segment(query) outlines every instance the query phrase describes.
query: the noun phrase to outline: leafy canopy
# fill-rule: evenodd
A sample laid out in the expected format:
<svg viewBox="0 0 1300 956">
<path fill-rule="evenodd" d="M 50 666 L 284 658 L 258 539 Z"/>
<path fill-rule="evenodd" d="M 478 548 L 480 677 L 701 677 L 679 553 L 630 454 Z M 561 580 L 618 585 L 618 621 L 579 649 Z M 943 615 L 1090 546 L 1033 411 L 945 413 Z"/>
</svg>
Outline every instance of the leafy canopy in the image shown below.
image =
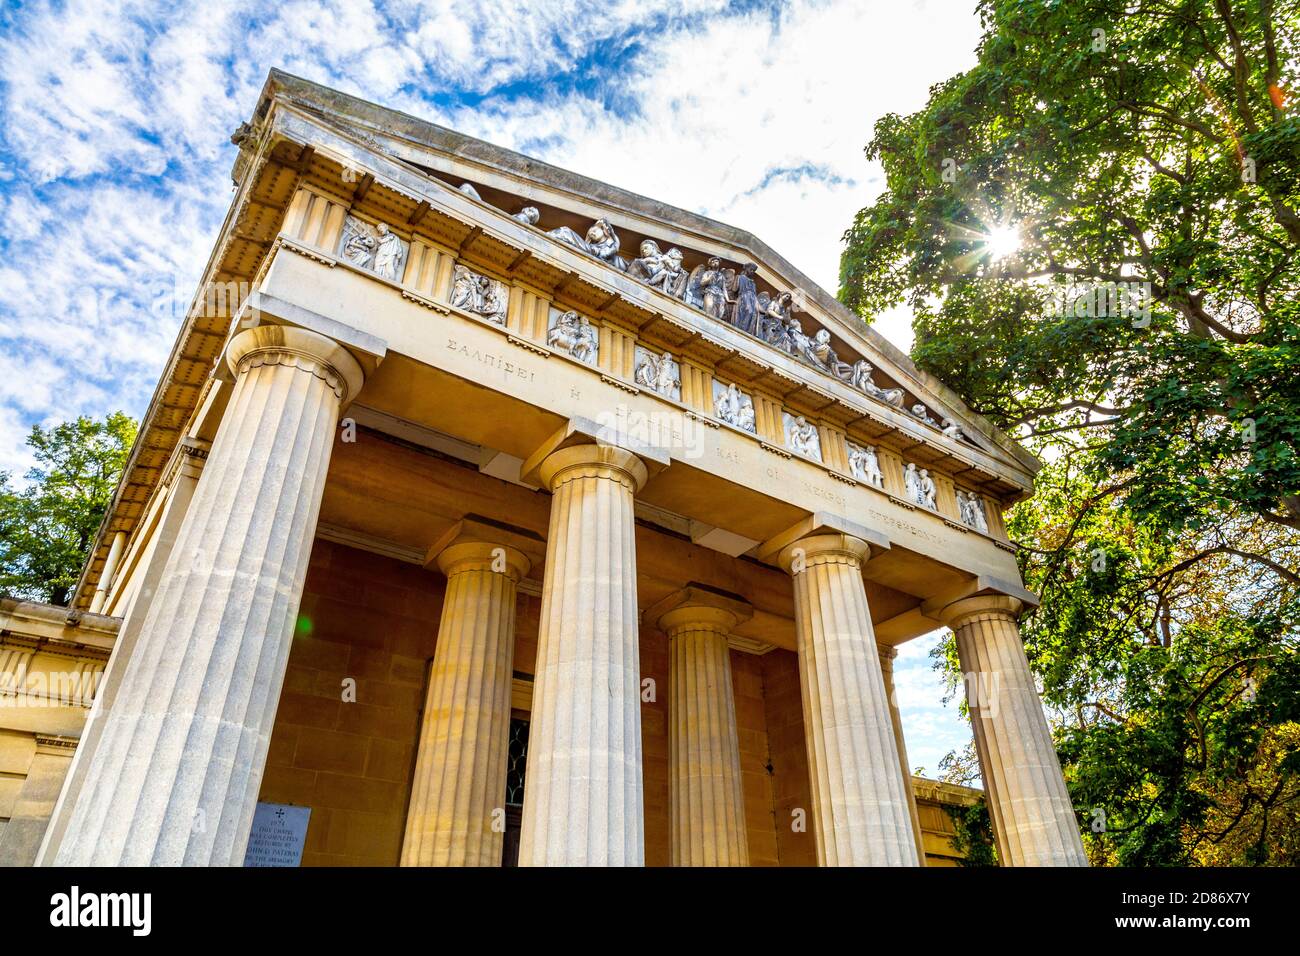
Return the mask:
<svg viewBox="0 0 1300 956">
<path fill-rule="evenodd" d="M 38 464 L 27 473 L 25 486 L 16 489 L 9 473 L 0 473 L 0 592 L 15 597 L 66 605 L 111 500 L 137 431 L 136 421 L 118 411 L 100 422 L 84 417 L 49 428 L 34 426 L 27 441 Z"/>
<path fill-rule="evenodd" d="M 1296 591 L 1300 583 L 1300 117 L 1300 0 L 982 0 L 982 36 L 977 67 L 934 87 L 927 105 L 914 115 L 882 117 L 866 153 L 884 166 L 886 189 L 847 232 L 839 296 L 863 316 L 904 304 L 914 313 L 914 359 L 1045 459 L 1036 495 L 1008 516 L 1027 584 L 1041 594 L 1043 607 L 1023 622 L 1026 646 L 1055 715 L 1065 772 L 1095 861 L 1139 864 L 1295 862 L 1300 803 Z"/>
</svg>

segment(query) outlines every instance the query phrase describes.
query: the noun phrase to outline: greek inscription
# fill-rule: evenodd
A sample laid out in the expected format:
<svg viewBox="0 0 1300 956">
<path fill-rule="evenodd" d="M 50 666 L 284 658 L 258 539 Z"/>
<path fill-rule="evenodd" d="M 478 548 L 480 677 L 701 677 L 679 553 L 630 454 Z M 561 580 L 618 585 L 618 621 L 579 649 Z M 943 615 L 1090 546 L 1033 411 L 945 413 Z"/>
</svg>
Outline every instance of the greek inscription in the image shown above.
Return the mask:
<svg viewBox="0 0 1300 956">
<path fill-rule="evenodd" d="M 480 350 L 460 342 L 453 338 L 449 338 L 447 342 L 448 349 L 484 366 L 501 371 L 505 377 L 518 379 L 529 382 L 536 381 L 534 372 L 507 359 L 502 356 Z"/>
</svg>

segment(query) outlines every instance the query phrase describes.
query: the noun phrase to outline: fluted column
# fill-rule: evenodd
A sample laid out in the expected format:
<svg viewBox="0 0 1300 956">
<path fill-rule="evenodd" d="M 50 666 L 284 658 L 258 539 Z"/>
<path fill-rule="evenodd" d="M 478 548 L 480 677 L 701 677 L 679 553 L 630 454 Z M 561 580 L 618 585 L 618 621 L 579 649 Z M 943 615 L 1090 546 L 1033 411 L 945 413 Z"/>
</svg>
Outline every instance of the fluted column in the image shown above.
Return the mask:
<svg viewBox="0 0 1300 956">
<path fill-rule="evenodd" d="M 862 565 L 869 556 L 868 543 L 846 534 L 831 533 L 802 538 L 781 550 L 781 565 L 792 574 L 802 697 L 816 827 L 818 861 L 821 866 L 919 865 L 907 804 L 907 797 L 862 576 Z"/>
<path fill-rule="evenodd" d="M 638 630 L 633 495 L 646 482 L 646 467 L 635 455 L 614 447 L 584 443 L 554 452 L 540 465 L 539 476 L 552 495 L 540 621 L 519 856 L 519 865 L 644 865 L 644 840 Z"/>
<path fill-rule="evenodd" d="M 905 788 L 913 833 L 917 848 L 919 866 L 926 866 L 926 861 L 924 840 L 915 798 L 915 791 L 912 785 L 912 774 L 907 756 L 900 709 L 897 700 L 893 677 L 894 665 L 898 652 L 897 647 L 877 645 L 878 656 L 880 661 L 884 685 Z"/>
<path fill-rule="evenodd" d="M 991 595 L 965 599 L 948 606 L 940 616 L 955 632 L 981 772 L 1001 862 L 1013 866 L 1087 866 L 1080 835 L 1042 705 L 1025 655 L 1017 623 L 1021 602 L 1009 596 Z"/>
<path fill-rule="evenodd" d="M 669 694 L 671 858 L 673 866 L 749 866 L 728 633 L 751 613 L 746 604 L 692 587 L 674 595 L 647 611 L 647 619 L 668 635 L 670 646 Z"/>
<path fill-rule="evenodd" d="M 237 380 L 203 475 L 145 616 L 115 701 L 108 712 L 56 858 L 58 865 L 240 865 L 243 859 L 306 572 L 340 408 L 362 386 L 363 369 L 340 344 L 310 331 L 261 325 L 238 333 L 229 343 L 226 359 Z"/>
<path fill-rule="evenodd" d="M 91 756 L 98 748 L 106 715 L 112 708 L 135 648 L 143 619 L 157 589 L 186 517 L 211 445 L 191 435 L 180 438 L 163 480 L 166 496 L 143 570 L 137 570 L 141 580 L 128 601 L 112 652 L 96 691 L 95 697 L 52 814 L 36 862 L 37 866 L 50 866 L 57 857 L 73 811 L 80 800 Z"/>
<path fill-rule="evenodd" d="M 531 567 L 528 558 L 516 549 L 494 542 L 466 541 L 451 544 L 436 556 L 447 581 L 440 626 L 429 678 L 401 860 L 403 866 L 500 866 L 504 829 L 493 824 L 503 822 L 506 780 L 517 585 Z"/>
</svg>

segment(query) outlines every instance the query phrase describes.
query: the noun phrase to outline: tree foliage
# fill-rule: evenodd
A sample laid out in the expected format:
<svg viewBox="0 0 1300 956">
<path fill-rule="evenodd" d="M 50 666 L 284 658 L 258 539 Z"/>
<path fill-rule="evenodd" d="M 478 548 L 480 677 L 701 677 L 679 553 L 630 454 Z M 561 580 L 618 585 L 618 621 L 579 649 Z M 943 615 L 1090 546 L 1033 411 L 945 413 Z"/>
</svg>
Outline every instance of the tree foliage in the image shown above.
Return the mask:
<svg viewBox="0 0 1300 956">
<path fill-rule="evenodd" d="M 9 473 L 0 473 L 0 591 L 10 596 L 66 605 L 114 493 L 136 434 L 136 421 L 118 411 L 99 421 L 84 417 L 49 428 L 34 426 L 27 441 L 38 464 L 27 473 L 25 486 L 15 487 Z"/>
<path fill-rule="evenodd" d="M 956 388 L 974 409 L 1015 434 L 1046 462 L 1035 495 L 1008 515 L 1025 578 L 1044 604 L 1023 622 L 1026 646 L 1055 715 L 1065 771 L 1094 861 L 1137 865 L 1295 862 L 1300 818 L 1300 672 L 1296 652 L 1300 549 L 1300 181 L 1300 0 L 983 1 L 978 65 L 935 87 L 921 112 L 881 118 L 867 154 L 885 167 L 886 189 L 847 232 L 840 297 L 863 316 L 904 304 L 914 312 L 915 361 Z"/>
<path fill-rule="evenodd" d="M 998 865 L 998 861 L 991 821 L 986 801 L 982 800 L 968 807 L 944 806 L 945 811 L 954 825 L 954 833 L 951 840 L 954 851 L 960 855 L 960 865 L 964 867 L 986 867 Z"/>
</svg>

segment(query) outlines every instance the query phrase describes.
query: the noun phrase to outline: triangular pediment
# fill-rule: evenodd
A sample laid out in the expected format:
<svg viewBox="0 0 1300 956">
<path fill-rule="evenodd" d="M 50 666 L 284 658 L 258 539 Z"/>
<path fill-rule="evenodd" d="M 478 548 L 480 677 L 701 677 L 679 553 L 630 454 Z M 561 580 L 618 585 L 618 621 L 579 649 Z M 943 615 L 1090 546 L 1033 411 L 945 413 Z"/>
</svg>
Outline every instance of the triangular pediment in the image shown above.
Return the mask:
<svg viewBox="0 0 1300 956">
<path fill-rule="evenodd" d="M 533 226 L 551 242 L 579 249 L 596 221 L 607 221 L 617 239 L 613 253 L 593 256 L 600 266 L 645 278 L 648 269 L 635 267 L 646 242 L 661 255 L 680 250 L 680 277 L 676 284 L 661 275 L 656 285 L 694 309 L 702 304 L 694 281 L 714 257 L 721 260 L 729 298 L 736 298 L 745 263 L 754 263 L 754 294 L 763 305 L 757 323 L 773 329 L 779 320 L 768 314 L 786 312 L 802 339 L 763 334 L 764 328 L 745 329 L 755 334 L 754 358 L 761 363 L 772 344 L 803 364 L 862 392 L 884 412 L 912 418 L 925 437 L 939 444 L 950 437 L 1004 465 L 1013 484 L 1028 488 L 1039 465 L 1034 457 L 968 407 L 942 382 L 916 368 L 910 359 L 760 239 L 745 231 L 417 118 L 274 70 L 264 90 L 257 116 L 267 116 L 276 102 L 302 113 L 378 156 L 422 173 L 436 186 L 457 192 L 467 183 L 472 198 L 509 219 L 530 207 L 539 213 Z M 719 321 L 734 318 L 735 304 Z"/>
</svg>

